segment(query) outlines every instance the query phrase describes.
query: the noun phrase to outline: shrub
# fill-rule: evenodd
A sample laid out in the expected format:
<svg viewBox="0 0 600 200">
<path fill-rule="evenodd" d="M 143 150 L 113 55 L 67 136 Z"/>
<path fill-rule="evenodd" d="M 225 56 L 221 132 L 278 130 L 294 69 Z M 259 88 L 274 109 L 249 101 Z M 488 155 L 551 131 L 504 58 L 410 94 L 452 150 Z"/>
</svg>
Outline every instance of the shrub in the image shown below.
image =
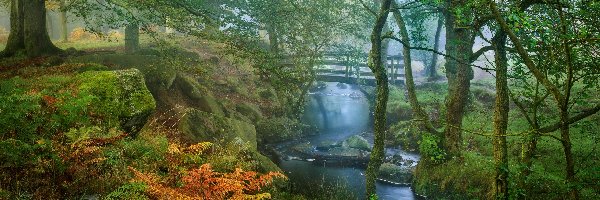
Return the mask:
<svg viewBox="0 0 600 200">
<path fill-rule="evenodd" d="M 432 163 L 437 164 L 441 163 L 445 160 L 446 156 L 446 152 L 441 148 L 440 147 L 440 141 L 441 141 L 439 137 L 428 133 L 422 133 L 422 137 L 420 141 L 419 142 L 419 150 L 421 154 L 422 158 L 423 158 L 427 159 L 424 161 L 429 161 Z"/>
<path fill-rule="evenodd" d="M 90 40 L 97 40 L 101 37 L 98 37 L 97 35 L 87 31 L 83 28 L 81 27 L 77 27 L 76 29 L 75 27 L 69 35 L 69 40 L 71 41 Z"/>
<path fill-rule="evenodd" d="M 107 195 L 104 199 L 107 200 L 148 200 L 149 198 L 145 195 L 145 191 L 146 191 L 148 187 L 145 183 L 135 182 L 131 182 L 133 183 L 128 183 L 120 187 Z"/>
<path fill-rule="evenodd" d="M 174 168 L 164 177 L 151 173 L 143 173 L 131 167 L 129 169 L 135 176 L 137 180 L 142 182 L 147 185 L 146 193 L 155 198 L 162 199 L 246 199 L 250 198 L 255 199 L 263 199 L 271 197 L 269 193 L 259 193 L 262 188 L 272 183 L 274 178 L 287 178 L 279 172 L 271 172 L 261 175 L 253 171 L 247 171 L 237 168 L 232 172 L 228 173 L 223 173 L 214 171 L 210 164 L 203 164 L 199 167 L 194 167 L 196 163 L 185 163 L 197 158 L 210 148 L 213 144 L 205 142 L 196 144 L 186 147 L 182 147 L 177 144 L 173 144 L 169 145 L 168 156 L 170 162 Z"/>
<path fill-rule="evenodd" d="M 293 138 L 299 137 L 303 135 L 303 133 L 307 132 L 311 127 L 307 125 L 291 119 L 283 117 L 272 118 L 264 119 L 258 122 L 256 126 L 257 135 L 261 142 L 277 142 Z"/>
</svg>

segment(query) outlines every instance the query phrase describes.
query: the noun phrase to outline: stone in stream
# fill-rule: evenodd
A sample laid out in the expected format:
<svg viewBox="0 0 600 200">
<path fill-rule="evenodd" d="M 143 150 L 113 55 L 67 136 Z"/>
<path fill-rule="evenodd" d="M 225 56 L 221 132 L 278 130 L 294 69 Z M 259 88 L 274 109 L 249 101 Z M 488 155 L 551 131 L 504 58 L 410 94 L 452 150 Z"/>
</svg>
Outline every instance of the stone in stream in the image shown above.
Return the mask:
<svg viewBox="0 0 600 200">
<path fill-rule="evenodd" d="M 342 146 L 345 147 L 363 150 L 365 151 L 369 151 L 371 150 L 371 146 L 365 138 L 361 136 L 357 135 L 353 135 L 347 139 L 342 143 Z"/>
<path fill-rule="evenodd" d="M 403 167 L 390 163 L 384 163 L 379 167 L 378 178 L 380 179 L 399 184 L 406 184 L 411 183 L 412 179 L 412 174 L 410 169 L 408 168 Z"/>
<path fill-rule="evenodd" d="M 330 140 L 326 140 L 319 142 L 319 143 L 316 147 L 317 150 L 320 151 L 328 151 L 332 148 L 336 147 L 340 147 L 339 142 L 337 142 Z"/>
</svg>

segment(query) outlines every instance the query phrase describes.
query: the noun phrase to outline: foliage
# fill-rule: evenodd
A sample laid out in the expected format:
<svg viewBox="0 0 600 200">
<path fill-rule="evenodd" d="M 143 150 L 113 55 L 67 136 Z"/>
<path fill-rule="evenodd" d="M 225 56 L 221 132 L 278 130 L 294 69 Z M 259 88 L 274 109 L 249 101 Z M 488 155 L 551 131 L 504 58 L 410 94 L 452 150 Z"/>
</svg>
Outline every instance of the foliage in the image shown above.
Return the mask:
<svg viewBox="0 0 600 200">
<path fill-rule="evenodd" d="M 277 117 L 275 118 L 270 118 L 264 119 L 258 122 L 256 126 L 257 134 L 259 138 L 264 142 L 276 142 L 299 137 L 308 132 L 311 127 L 296 120 L 283 117 Z"/>
<path fill-rule="evenodd" d="M 421 140 L 417 143 L 419 143 L 419 151 L 421 154 L 421 156 L 428 159 L 428 160 L 424 162 L 430 162 L 436 164 L 443 163 L 441 162 L 445 161 L 446 156 L 447 156 L 445 152 L 440 146 L 441 139 L 438 137 L 429 133 L 422 133 Z"/>
<path fill-rule="evenodd" d="M 80 27 L 75 27 L 69 35 L 68 39 L 71 41 L 92 40 L 98 40 L 100 39 L 97 35 L 87 31 L 84 28 Z"/>
<path fill-rule="evenodd" d="M 244 199 L 248 198 L 259 199 L 265 199 L 271 197 L 269 193 L 260 193 L 261 188 L 271 184 L 274 178 L 285 178 L 284 175 L 278 172 L 272 172 L 262 175 L 252 171 L 247 171 L 237 168 L 232 172 L 228 173 L 215 172 L 212 168 L 210 164 L 203 164 L 198 168 L 180 168 L 183 164 L 206 151 L 212 144 L 204 142 L 184 148 L 176 144 L 171 144 L 168 151 L 170 163 L 178 168 L 168 171 L 172 172 L 167 176 L 167 180 L 178 177 L 176 182 L 169 184 L 162 183 L 160 177 L 152 173 L 143 173 L 133 168 L 129 168 L 134 174 L 137 180 L 144 182 L 147 186 L 146 192 L 152 196 L 157 198 L 176 199 Z"/>
<path fill-rule="evenodd" d="M 112 192 L 107 195 L 104 199 L 107 200 L 126 200 L 130 199 L 141 200 L 149 200 L 149 199 L 145 194 L 146 189 L 147 191 L 147 185 L 143 183 L 132 182 L 124 185 L 118 188 Z"/>
</svg>

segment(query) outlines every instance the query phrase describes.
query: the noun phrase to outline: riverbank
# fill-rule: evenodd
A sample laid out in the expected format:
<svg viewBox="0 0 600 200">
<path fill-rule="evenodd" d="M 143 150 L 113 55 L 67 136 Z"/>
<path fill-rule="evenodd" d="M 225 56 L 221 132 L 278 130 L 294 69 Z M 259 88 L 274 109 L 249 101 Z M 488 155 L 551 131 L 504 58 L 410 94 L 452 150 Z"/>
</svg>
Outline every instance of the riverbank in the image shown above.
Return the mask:
<svg viewBox="0 0 600 200">
<path fill-rule="evenodd" d="M 0 88 L 0 121 L 2 132 L 0 143 L 2 166 L 0 174 L 0 198 L 26 197 L 71 198 L 144 199 L 151 197 L 180 193 L 177 184 L 188 172 L 201 169 L 209 176 L 227 175 L 240 170 L 266 175 L 264 181 L 278 176 L 280 170 L 274 163 L 258 151 L 258 142 L 265 139 L 263 130 L 283 119 L 284 102 L 280 101 L 278 91 L 258 76 L 247 60 L 223 52 L 222 44 L 203 41 L 182 41 L 177 42 L 183 45 L 157 48 L 146 42 L 137 54 L 125 54 L 115 45 L 94 41 L 87 51 L 70 50 L 65 55 L 33 59 L 17 58 L 2 60 Z M 266 185 L 260 193 L 254 189 L 249 190 L 248 197 L 263 195 L 303 198 L 286 192 L 283 179 L 278 179 L 276 188 Z M 258 175 L 253 175 L 248 181 L 258 180 Z M 283 120 L 287 126 L 294 120 Z M 175 193 L 161 193 L 168 191 L 179 191 Z M 228 188 L 224 186 L 215 190 Z"/>
</svg>

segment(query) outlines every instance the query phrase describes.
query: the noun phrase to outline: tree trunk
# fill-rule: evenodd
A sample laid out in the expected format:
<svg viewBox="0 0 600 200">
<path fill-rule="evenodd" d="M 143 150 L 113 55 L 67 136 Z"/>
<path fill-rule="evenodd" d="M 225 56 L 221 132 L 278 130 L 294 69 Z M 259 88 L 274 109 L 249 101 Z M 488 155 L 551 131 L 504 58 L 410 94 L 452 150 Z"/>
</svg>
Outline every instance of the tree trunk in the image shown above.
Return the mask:
<svg viewBox="0 0 600 200">
<path fill-rule="evenodd" d="M 446 121 L 444 146 L 450 156 L 460 157 L 462 140 L 462 123 L 465 107 L 467 103 L 467 96 L 469 95 L 470 81 L 472 79 L 473 73 L 469 63 L 469 59 L 472 53 L 472 47 L 474 42 L 470 31 L 465 28 L 455 26 L 456 18 L 451 12 L 455 7 L 464 6 L 458 2 L 448 0 L 448 7 L 445 13 L 446 23 L 446 37 L 447 35 L 446 51 L 449 56 L 461 60 L 448 59 L 445 66 L 446 70 L 446 75 L 448 79 L 448 96 L 446 100 Z"/>
<path fill-rule="evenodd" d="M 55 46 L 50 39 L 46 27 L 46 17 L 45 0 L 27 0 L 23 2 L 24 10 L 28 11 L 24 16 L 23 24 L 24 22 L 24 36 L 25 48 L 28 57 L 35 57 L 45 55 L 57 54 L 63 51 Z"/>
<path fill-rule="evenodd" d="M 270 47 L 271 52 L 277 54 L 279 53 L 279 42 L 276 28 L 273 25 L 269 24 L 268 23 L 267 28 L 268 36 Z"/>
<path fill-rule="evenodd" d="M 51 40 L 55 37 L 55 33 L 54 28 L 52 21 L 52 18 L 47 9 L 46 11 L 46 26 L 49 37 Z"/>
<path fill-rule="evenodd" d="M 67 19 L 67 15 L 66 11 L 62 10 L 61 10 L 59 14 L 60 26 L 61 31 L 61 35 L 60 40 L 63 42 L 68 42 L 68 29 L 67 25 L 68 25 Z M 65 0 L 61 0 L 60 3 L 61 9 L 63 9 L 65 5 Z"/>
<path fill-rule="evenodd" d="M 403 42 L 403 56 L 405 76 L 405 82 L 407 90 L 409 101 L 413 114 L 414 119 L 419 120 L 426 130 L 431 133 L 436 135 L 439 134 L 436 129 L 432 125 L 426 112 L 423 110 L 418 101 L 415 88 L 414 80 L 412 72 L 412 67 L 410 39 L 408 33 L 404 20 L 399 10 L 400 9 L 393 9 L 393 13 L 396 23 L 400 30 L 400 35 Z M 397 4 L 393 2 L 391 7 L 396 8 Z"/>
<path fill-rule="evenodd" d="M 508 85 L 507 81 L 508 77 L 507 62 L 507 58 L 505 46 L 506 42 L 506 33 L 500 29 L 496 34 L 492 41 L 495 48 L 496 80 L 496 94 L 494 118 L 494 126 L 493 149 L 495 168 L 494 195 L 495 199 L 501 199 L 508 200 L 509 195 L 508 190 L 508 180 L 509 176 L 508 161 L 507 148 L 506 133 L 508 122 L 509 102 Z"/>
<path fill-rule="evenodd" d="M 376 96 L 374 120 L 374 143 L 368 166 L 366 172 L 366 189 L 367 199 L 372 196 L 376 195 L 376 188 L 375 183 L 379 168 L 383 162 L 384 152 L 384 143 L 386 124 L 386 109 L 389 91 L 388 84 L 388 80 L 385 68 L 382 61 L 382 38 L 381 34 L 388 17 L 391 0 L 382 0 L 381 7 L 371 34 L 371 44 L 372 44 L 369 56 L 369 67 L 375 75 L 377 85 L 376 90 Z"/>
<path fill-rule="evenodd" d="M 562 144 L 565 157 L 566 164 L 565 168 L 566 172 L 566 182 L 569 189 L 569 194 L 571 199 L 579 199 L 578 190 L 572 185 L 576 182 L 575 178 L 574 161 L 572 151 L 572 145 L 570 139 L 570 134 L 568 118 L 568 112 L 561 111 L 561 120 L 563 123 L 560 129 Z"/>
<path fill-rule="evenodd" d="M 128 53 L 134 53 L 139 50 L 139 28 L 138 24 L 133 23 L 128 25 L 127 25 L 125 29 L 125 52 Z"/>
<path fill-rule="evenodd" d="M 429 67 L 428 67 L 426 71 L 426 75 L 428 78 L 428 80 L 435 80 L 439 77 L 438 76 L 436 68 L 438 60 L 438 56 L 436 53 L 432 53 L 432 59 Z M 438 17 L 437 27 L 434 40 L 434 49 L 436 52 L 439 51 L 439 44 L 441 35 L 441 31 L 443 26 L 444 20 L 444 15 L 440 13 Z"/>
<path fill-rule="evenodd" d="M 12 56 L 16 53 L 25 49 L 24 36 L 24 13 L 23 0 L 11 0 L 10 15 L 10 31 L 7 43 L 5 49 L 0 53 L 0 57 L 8 57 Z"/>
</svg>

